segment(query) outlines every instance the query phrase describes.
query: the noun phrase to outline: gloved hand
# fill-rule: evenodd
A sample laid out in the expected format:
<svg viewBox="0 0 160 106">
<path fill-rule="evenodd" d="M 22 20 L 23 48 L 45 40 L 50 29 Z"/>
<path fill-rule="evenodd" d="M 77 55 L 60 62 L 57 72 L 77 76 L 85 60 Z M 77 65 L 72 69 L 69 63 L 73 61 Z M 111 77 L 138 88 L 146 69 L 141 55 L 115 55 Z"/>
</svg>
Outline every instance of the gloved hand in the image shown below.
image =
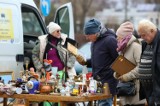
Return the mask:
<svg viewBox="0 0 160 106">
<path fill-rule="evenodd" d="M 125 82 L 130 81 L 128 79 L 128 75 L 126 74 L 123 75 L 118 78 L 118 80 Z"/>
<path fill-rule="evenodd" d="M 115 71 L 113 75 L 115 79 L 119 79 L 120 76 L 121 75 L 116 72 Z"/>
<path fill-rule="evenodd" d="M 78 55 L 77 54 L 76 59 L 81 65 L 85 65 L 86 63 L 85 59 L 80 55 Z"/>
</svg>

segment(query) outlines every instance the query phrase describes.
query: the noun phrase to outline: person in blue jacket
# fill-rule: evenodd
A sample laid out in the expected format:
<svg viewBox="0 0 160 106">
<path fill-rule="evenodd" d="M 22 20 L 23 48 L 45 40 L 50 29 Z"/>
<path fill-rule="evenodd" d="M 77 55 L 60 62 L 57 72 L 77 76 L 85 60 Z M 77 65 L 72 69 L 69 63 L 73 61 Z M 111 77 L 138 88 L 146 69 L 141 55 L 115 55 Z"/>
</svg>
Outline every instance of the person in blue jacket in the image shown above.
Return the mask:
<svg viewBox="0 0 160 106">
<path fill-rule="evenodd" d="M 101 84 L 108 83 L 109 85 L 110 91 L 112 95 L 112 97 L 108 99 L 98 101 L 98 106 L 112 106 L 113 101 L 113 97 L 116 93 L 116 89 L 117 83 L 118 82 L 113 76 L 114 71 L 110 68 L 111 65 L 116 58 L 117 58 L 118 54 L 116 50 L 117 48 L 117 44 L 116 35 L 114 32 L 109 29 L 104 27 L 99 20 L 95 19 L 91 19 L 85 23 L 84 28 L 85 35 L 87 40 L 90 40 L 88 41 L 92 42 L 91 47 L 91 59 L 87 60 L 86 62 L 77 60 L 80 64 L 85 65 L 83 64 L 87 65 L 87 67 L 91 66 L 92 67 L 92 71 L 93 77 L 95 80 L 100 81 L 103 83 Z"/>
</svg>

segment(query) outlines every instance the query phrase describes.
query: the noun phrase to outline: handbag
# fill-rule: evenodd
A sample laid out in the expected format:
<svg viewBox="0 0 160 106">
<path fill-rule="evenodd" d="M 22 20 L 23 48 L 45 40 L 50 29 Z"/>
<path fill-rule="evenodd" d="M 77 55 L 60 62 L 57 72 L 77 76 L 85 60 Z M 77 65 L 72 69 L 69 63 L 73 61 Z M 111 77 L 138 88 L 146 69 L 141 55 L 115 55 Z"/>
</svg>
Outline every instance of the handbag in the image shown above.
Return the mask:
<svg viewBox="0 0 160 106">
<path fill-rule="evenodd" d="M 132 96 L 136 95 L 136 89 L 134 81 L 130 81 L 128 82 L 119 82 L 116 89 L 117 89 L 117 96 Z"/>
</svg>

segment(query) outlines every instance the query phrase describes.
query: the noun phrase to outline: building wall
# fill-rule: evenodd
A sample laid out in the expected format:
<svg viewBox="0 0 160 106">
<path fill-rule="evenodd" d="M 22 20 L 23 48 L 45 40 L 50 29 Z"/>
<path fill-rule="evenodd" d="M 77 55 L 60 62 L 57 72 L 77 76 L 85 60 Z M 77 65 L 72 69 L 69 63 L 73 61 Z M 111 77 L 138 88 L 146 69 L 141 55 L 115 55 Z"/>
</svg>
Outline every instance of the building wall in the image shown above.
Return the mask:
<svg viewBox="0 0 160 106">
<path fill-rule="evenodd" d="M 125 10 L 124 9 L 120 10 L 112 9 L 114 8 L 108 9 L 104 9 L 103 11 L 95 13 L 97 14 L 94 16 L 105 24 L 107 25 L 112 25 L 111 29 L 112 27 L 115 31 L 116 30 L 113 25 L 119 25 L 124 22 L 125 18 L 125 13 L 126 15 L 127 13 L 127 20 L 130 20 L 132 23 L 133 21 L 133 23 L 135 27 L 135 29 L 137 29 L 137 25 L 140 20 L 143 19 L 148 19 L 150 20 L 158 26 L 159 29 L 160 27 L 160 12 L 158 11 L 148 10 L 150 11 L 138 11 L 138 8 L 135 8 L 131 7 L 131 9 L 130 7 L 126 13 L 125 12 Z M 111 26 L 107 26 L 109 27 Z"/>
</svg>

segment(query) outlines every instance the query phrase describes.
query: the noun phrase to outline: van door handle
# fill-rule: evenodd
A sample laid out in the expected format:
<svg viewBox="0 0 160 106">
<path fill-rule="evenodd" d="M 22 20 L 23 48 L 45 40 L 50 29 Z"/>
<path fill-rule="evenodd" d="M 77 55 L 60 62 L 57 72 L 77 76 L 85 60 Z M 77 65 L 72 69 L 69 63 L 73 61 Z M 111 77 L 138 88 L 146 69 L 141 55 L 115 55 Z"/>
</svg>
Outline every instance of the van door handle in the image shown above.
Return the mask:
<svg viewBox="0 0 160 106">
<path fill-rule="evenodd" d="M 22 54 L 17 54 L 16 57 L 16 62 L 24 62 L 24 55 Z"/>
</svg>

